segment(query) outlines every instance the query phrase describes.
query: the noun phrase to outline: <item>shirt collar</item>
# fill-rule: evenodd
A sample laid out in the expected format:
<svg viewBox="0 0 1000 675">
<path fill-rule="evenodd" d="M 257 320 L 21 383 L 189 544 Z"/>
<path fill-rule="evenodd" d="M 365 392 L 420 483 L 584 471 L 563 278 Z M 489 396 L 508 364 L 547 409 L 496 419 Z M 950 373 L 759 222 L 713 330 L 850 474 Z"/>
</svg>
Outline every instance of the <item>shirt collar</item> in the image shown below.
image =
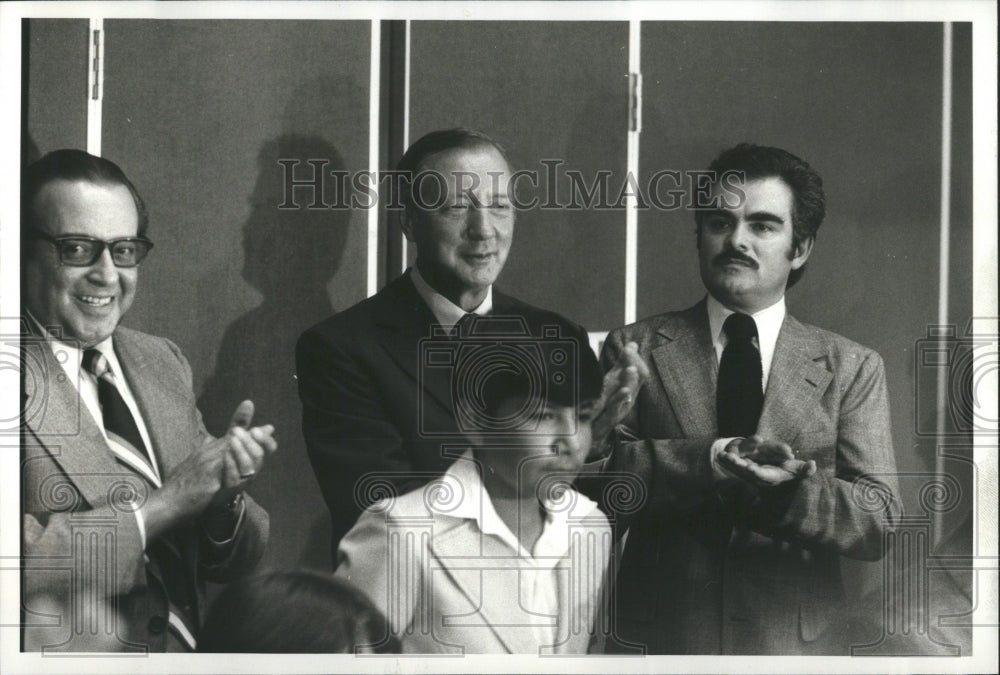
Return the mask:
<svg viewBox="0 0 1000 675">
<path fill-rule="evenodd" d="M 81 369 L 84 349 L 79 348 L 77 341 L 64 341 L 52 335 L 28 310 L 24 310 L 25 314 L 34 325 L 40 336 L 44 338 L 54 356 L 69 377 L 71 382 L 77 383 Z M 94 347 L 106 357 L 113 372 L 120 375 L 122 371 L 113 346 L 113 336 L 109 336 Z"/>
<path fill-rule="evenodd" d="M 413 266 L 411 270 L 411 278 L 419 295 L 430 308 L 439 324 L 449 329 L 455 326 L 458 322 L 467 312 L 433 289 L 422 276 L 417 267 Z M 490 312 L 493 306 L 492 285 L 488 288 L 486 296 L 481 304 L 471 312 L 481 316 Z"/>
<path fill-rule="evenodd" d="M 497 513 L 482 482 L 479 465 L 470 448 L 444 472 L 443 480 L 448 487 L 443 492 L 456 500 L 438 506 L 434 509 L 450 517 L 475 521 L 478 528 L 482 533 L 497 536 L 520 555 L 531 557 L 531 552 L 527 551 Z M 553 526 L 559 532 L 568 531 L 566 521 L 570 518 L 583 518 L 597 508 L 597 504 L 585 496 L 569 487 L 570 494 L 564 495 L 564 503 L 544 502 L 542 506 L 546 513 L 546 521 L 542 537 L 546 539 L 546 535 Z M 560 542 L 568 548 L 568 539 Z M 566 551 L 561 550 L 556 553 L 560 555 Z M 553 544 L 544 548 L 550 550 Z"/>
<path fill-rule="evenodd" d="M 764 378 L 767 379 L 777 340 L 786 312 L 785 300 L 783 295 L 776 303 L 751 315 L 756 323 L 758 332 L 758 344 L 761 354 Z M 722 329 L 725 321 L 734 312 L 723 305 L 710 294 L 707 294 L 707 309 L 713 344 L 719 357 L 726 344 L 727 339 Z"/>
</svg>

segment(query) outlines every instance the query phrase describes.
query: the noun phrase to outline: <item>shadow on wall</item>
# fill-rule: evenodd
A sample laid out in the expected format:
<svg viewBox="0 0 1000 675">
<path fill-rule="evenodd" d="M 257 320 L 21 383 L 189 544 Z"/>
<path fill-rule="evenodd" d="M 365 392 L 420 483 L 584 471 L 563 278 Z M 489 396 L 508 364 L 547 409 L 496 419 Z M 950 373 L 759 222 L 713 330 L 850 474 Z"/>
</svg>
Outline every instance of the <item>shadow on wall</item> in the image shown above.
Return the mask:
<svg viewBox="0 0 1000 675">
<path fill-rule="evenodd" d="M 350 210 L 309 207 L 312 201 L 309 191 L 298 190 L 284 209 L 285 169 L 278 160 L 299 160 L 295 176 L 310 175 L 307 160 L 324 160 L 326 172 L 347 170 L 338 149 L 319 136 L 283 135 L 264 144 L 258 156 L 258 174 L 252 198 L 252 210 L 243 227 L 243 278 L 263 295 L 263 302 L 228 325 L 218 352 L 215 371 L 208 380 L 198 403 L 210 433 L 224 434 L 233 410 L 242 399 L 253 399 L 258 412 L 254 424 L 273 423 L 279 447 L 249 491 L 271 516 L 270 543 L 262 565 L 279 569 L 301 566 L 329 570 L 329 517 L 313 478 L 301 433 L 301 413 L 295 377 L 294 346 L 301 331 L 334 312 L 325 287 L 339 267 L 347 239 Z"/>
</svg>

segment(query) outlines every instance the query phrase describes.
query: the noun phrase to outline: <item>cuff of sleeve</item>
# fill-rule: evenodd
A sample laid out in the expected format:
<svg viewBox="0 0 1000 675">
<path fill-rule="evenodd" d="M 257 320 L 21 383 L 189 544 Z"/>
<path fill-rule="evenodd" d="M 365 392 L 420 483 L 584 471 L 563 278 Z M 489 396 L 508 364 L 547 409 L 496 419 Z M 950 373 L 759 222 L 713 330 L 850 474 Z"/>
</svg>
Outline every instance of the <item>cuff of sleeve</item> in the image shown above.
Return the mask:
<svg viewBox="0 0 1000 675">
<path fill-rule="evenodd" d="M 235 524 L 229 537 L 221 541 L 214 538 L 202 522 L 202 530 L 208 542 L 215 547 L 220 548 L 224 547 L 232 543 L 238 533 L 244 519 L 246 508 L 246 503 L 241 492 L 234 500 L 232 504 L 229 508 L 230 512 L 236 512 Z"/>
<path fill-rule="evenodd" d="M 742 440 L 743 437 L 732 437 L 716 439 L 710 447 L 710 461 L 712 469 L 712 474 L 716 483 L 733 483 L 739 479 L 734 476 L 721 467 L 716 460 L 719 454 L 725 451 L 725 449 L 733 440 Z"/>
</svg>

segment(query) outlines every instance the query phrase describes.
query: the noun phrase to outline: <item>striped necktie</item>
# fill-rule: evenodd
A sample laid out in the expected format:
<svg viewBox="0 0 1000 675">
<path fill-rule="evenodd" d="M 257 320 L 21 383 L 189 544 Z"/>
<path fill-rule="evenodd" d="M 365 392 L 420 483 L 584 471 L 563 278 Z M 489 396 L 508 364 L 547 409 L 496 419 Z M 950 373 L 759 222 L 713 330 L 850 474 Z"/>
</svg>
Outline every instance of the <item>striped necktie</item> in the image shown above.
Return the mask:
<svg viewBox="0 0 1000 675">
<path fill-rule="evenodd" d="M 109 441 L 128 453 L 130 457 L 123 457 L 130 465 L 139 462 L 146 470 L 142 472 L 155 476 L 155 472 L 147 449 L 134 418 L 119 390 L 115 375 L 106 356 L 96 349 L 91 348 L 84 351 L 83 367 L 96 377 L 98 388 L 98 398 L 102 414 L 104 428 Z"/>
<path fill-rule="evenodd" d="M 194 629 L 197 625 L 197 596 L 181 551 L 180 539 L 175 531 L 164 533 L 158 540 L 147 545 L 147 560 L 156 572 L 155 578 L 159 579 L 168 603 L 168 618 L 154 617 L 150 620 L 151 631 L 161 632 L 169 627 L 173 641 L 167 640 L 167 651 L 190 651 L 195 649 Z M 83 367 L 97 378 L 98 398 L 109 445 L 116 456 L 144 474 L 159 488 L 160 483 L 135 419 L 120 392 L 115 375 L 106 356 L 96 349 L 91 348 L 84 351 Z"/>
</svg>

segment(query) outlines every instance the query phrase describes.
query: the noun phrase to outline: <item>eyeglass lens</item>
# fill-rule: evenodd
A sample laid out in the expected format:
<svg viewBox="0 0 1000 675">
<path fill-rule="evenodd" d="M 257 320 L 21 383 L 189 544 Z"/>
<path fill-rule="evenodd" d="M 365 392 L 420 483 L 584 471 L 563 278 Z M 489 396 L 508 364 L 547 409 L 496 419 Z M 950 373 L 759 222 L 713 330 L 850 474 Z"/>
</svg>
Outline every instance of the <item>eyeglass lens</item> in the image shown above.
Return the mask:
<svg viewBox="0 0 1000 675">
<path fill-rule="evenodd" d="M 69 238 L 59 241 L 61 259 L 65 264 L 81 266 L 86 266 L 94 264 L 102 253 L 105 246 L 110 247 L 112 259 L 115 265 L 121 267 L 133 267 L 139 264 L 148 252 L 150 247 L 146 242 L 136 239 L 130 239 L 118 240 L 108 243 L 98 240 L 78 238 Z"/>
</svg>

